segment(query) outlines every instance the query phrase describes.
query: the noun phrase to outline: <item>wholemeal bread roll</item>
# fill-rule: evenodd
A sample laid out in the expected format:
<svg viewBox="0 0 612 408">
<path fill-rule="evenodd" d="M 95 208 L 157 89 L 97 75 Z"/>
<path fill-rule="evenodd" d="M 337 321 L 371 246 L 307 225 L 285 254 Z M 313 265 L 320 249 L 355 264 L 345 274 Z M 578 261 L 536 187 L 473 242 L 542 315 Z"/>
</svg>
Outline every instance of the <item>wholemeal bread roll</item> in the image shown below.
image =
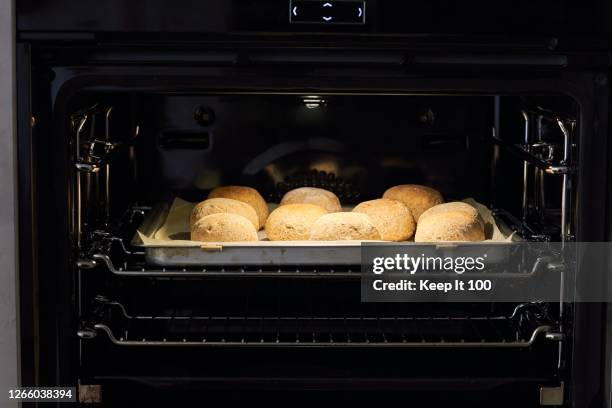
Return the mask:
<svg viewBox="0 0 612 408">
<path fill-rule="evenodd" d="M 476 208 L 465 202 L 459 202 L 450 202 L 437 205 L 429 209 L 421 214 L 420 220 L 430 216 L 442 213 L 455 212 L 463 212 L 467 214 L 472 217 L 475 217 L 484 228 L 484 221 L 478 212 Z"/>
<path fill-rule="evenodd" d="M 288 204 L 276 208 L 270 215 L 265 225 L 265 230 L 269 239 L 273 241 L 308 240 L 310 235 L 313 224 L 323 215 L 327 214 L 326 208 L 311 204 Z"/>
<path fill-rule="evenodd" d="M 311 240 L 325 241 L 344 240 L 381 240 L 380 232 L 374 226 L 369 216 L 356 212 L 338 212 L 324 215 L 319 218 L 313 225 L 310 236 Z"/>
<path fill-rule="evenodd" d="M 199 203 L 193 208 L 190 219 L 190 227 L 193 228 L 194 224 L 200 219 L 211 214 L 224 213 L 230 213 L 240 215 L 248 219 L 257 230 L 259 226 L 259 221 L 258 216 L 253 207 L 246 203 L 237 200 L 225 198 L 211 198 Z"/>
<path fill-rule="evenodd" d="M 485 239 L 483 224 L 477 212 L 468 211 L 462 206 L 453 205 L 446 208 L 436 209 L 422 215 L 417 226 L 415 237 L 415 242 L 463 241 L 481 241 Z"/>
<path fill-rule="evenodd" d="M 257 214 L 259 222 L 257 229 L 261 229 L 265 224 L 268 214 L 268 208 L 267 204 L 261 195 L 254 188 L 243 186 L 221 186 L 223 187 L 218 187 L 212 190 L 208 196 L 208 198 L 227 198 L 237 200 L 248 204 L 252 206 Z"/>
<path fill-rule="evenodd" d="M 354 208 L 353 212 L 363 213 L 369 216 L 372 222 L 381 235 L 382 240 L 395 241 L 404 241 L 410 238 L 415 232 L 415 221 L 410 211 L 403 203 L 399 201 L 382 198 L 361 203 Z"/>
<path fill-rule="evenodd" d="M 229 213 L 216 213 L 204 217 L 198 220 L 193 227 L 191 233 L 191 239 L 195 241 L 212 242 L 228 242 L 251 241 L 258 241 L 257 231 L 250 220 L 240 215 Z"/>
<path fill-rule="evenodd" d="M 383 195 L 384 198 L 400 201 L 406 205 L 411 212 L 416 222 L 419 223 L 419 218 L 423 212 L 436 205 L 443 203 L 444 201 L 440 193 L 432 188 L 420 185 L 408 184 L 404 185 L 400 185 L 389 188 Z"/>
<path fill-rule="evenodd" d="M 320 206 L 324 208 L 330 213 L 342 211 L 341 204 L 337 196 L 330 191 L 318 188 L 306 187 L 302 187 L 290 191 L 285 194 L 281 200 L 280 204 L 281 206 L 289 204 L 312 204 Z"/>
</svg>

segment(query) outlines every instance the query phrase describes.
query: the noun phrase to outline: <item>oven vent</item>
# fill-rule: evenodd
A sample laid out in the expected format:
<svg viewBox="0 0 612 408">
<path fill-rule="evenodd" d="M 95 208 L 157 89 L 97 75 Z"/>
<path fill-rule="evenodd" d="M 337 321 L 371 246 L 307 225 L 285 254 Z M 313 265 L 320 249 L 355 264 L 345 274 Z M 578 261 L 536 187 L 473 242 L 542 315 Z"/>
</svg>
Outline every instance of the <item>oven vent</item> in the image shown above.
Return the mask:
<svg viewBox="0 0 612 408">
<path fill-rule="evenodd" d="M 282 182 L 277 183 L 276 190 L 271 193 L 269 197 L 270 201 L 275 202 L 280 202 L 284 194 L 293 189 L 303 187 L 313 187 L 325 189 L 334 192 L 343 203 L 351 203 L 359 201 L 361 194 L 356 182 L 352 180 L 348 180 L 337 176 L 333 173 L 324 171 L 312 170 L 297 172 L 289 176 Z"/>
<path fill-rule="evenodd" d="M 165 149 L 182 149 L 205 150 L 211 149 L 211 136 L 209 132 L 197 130 L 166 130 L 160 134 L 159 141 L 160 148 Z"/>
</svg>

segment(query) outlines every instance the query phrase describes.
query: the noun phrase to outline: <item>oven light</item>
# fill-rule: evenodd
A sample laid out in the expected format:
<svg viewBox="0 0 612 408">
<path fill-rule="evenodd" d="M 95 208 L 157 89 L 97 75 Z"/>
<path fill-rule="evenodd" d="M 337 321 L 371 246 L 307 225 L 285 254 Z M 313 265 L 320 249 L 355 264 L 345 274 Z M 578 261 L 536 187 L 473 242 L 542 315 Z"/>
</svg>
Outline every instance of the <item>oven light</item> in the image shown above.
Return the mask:
<svg viewBox="0 0 612 408">
<path fill-rule="evenodd" d="M 324 106 L 326 106 L 327 101 L 321 97 L 319 96 L 304 96 L 303 98 L 303 102 L 307 109 L 315 109 Z"/>
</svg>

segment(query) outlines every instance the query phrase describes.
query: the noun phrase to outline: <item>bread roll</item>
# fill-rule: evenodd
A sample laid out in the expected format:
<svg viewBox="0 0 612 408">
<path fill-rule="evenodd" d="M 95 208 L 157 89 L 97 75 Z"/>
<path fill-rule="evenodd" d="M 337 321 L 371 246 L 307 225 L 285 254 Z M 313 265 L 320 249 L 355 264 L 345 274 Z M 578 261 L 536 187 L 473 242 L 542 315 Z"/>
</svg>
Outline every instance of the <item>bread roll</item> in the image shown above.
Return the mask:
<svg viewBox="0 0 612 408">
<path fill-rule="evenodd" d="M 436 205 L 443 203 L 444 201 L 440 193 L 432 188 L 420 185 L 407 184 L 405 185 L 400 185 L 389 188 L 383 195 L 384 198 L 400 201 L 406 205 L 412 214 L 416 222 L 419 223 L 419 218 L 423 212 Z"/>
<path fill-rule="evenodd" d="M 421 217 L 417 226 L 415 237 L 415 242 L 463 241 L 481 241 L 485 239 L 484 228 L 477 212 L 468 212 L 463 209 L 453 210 L 451 205 L 451 209 L 446 209 L 435 210 L 428 214 L 424 213 Z"/>
<path fill-rule="evenodd" d="M 395 241 L 404 241 L 410 238 L 415 232 L 415 221 L 410 211 L 403 203 L 399 201 L 382 198 L 361 203 L 354 208 L 353 212 L 363 213 L 369 216 L 373 224 L 380 233 L 382 240 Z"/>
<path fill-rule="evenodd" d="M 223 187 L 218 187 L 212 190 L 208 196 L 208 198 L 227 198 L 237 200 L 248 204 L 252 206 L 257 214 L 259 222 L 257 229 L 261 229 L 265 224 L 268 214 L 268 208 L 267 204 L 261 195 L 254 188 L 243 186 L 221 186 Z"/>
<path fill-rule="evenodd" d="M 306 204 L 312 204 L 320 206 L 324 208 L 330 213 L 342 211 L 341 204 L 337 196 L 330 191 L 318 188 L 306 187 L 302 187 L 290 191 L 285 194 L 281 200 L 280 205 L 295 204 L 299 203 Z"/>
<path fill-rule="evenodd" d="M 259 219 L 253 207 L 241 201 L 225 198 L 211 198 L 199 203 L 193 208 L 190 219 L 190 227 L 193 228 L 194 224 L 200 219 L 208 215 L 220 213 L 230 213 L 240 215 L 248 219 L 257 230 L 259 226 Z"/>
<path fill-rule="evenodd" d="M 379 232 L 373 224 L 369 216 L 362 213 L 354 212 L 339 212 L 322 215 L 313 225 L 310 236 L 311 240 L 325 241 L 344 240 L 380 240 L 381 236 Z"/>
<path fill-rule="evenodd" d="M 327 214 L 326 208 L 311 204 L 288 204 L 276 208 L 270 215 L 265 225 L 265 230 L 269 239 L 273 241 L 308 240 L 310 235 L 313 224 L 323 215 Z"/>
<path fill-rule="evenodd" d="M 240 215 L 229 213 L 216 213 L 204 217 L 198 220 L 193 227 L 191 233 L 191 239 L 195 241 L 212 242 L 228 242 L 251 241 L 258 241 L 257 231 L 250 220 Z"/>
<path fill-rule="evenodd" d="M 466 213 L 472 217 L 476 217 L 484 229 L 484 221 L 478 212 L 476 208 L 469 204 L 465 202 L 457 201 L 459 202 L 450 202 L 437 205 L 429 209 L 421 214 L 421 220 L 429 216 L 446 212 L 462 212 Z"/>
</svg>

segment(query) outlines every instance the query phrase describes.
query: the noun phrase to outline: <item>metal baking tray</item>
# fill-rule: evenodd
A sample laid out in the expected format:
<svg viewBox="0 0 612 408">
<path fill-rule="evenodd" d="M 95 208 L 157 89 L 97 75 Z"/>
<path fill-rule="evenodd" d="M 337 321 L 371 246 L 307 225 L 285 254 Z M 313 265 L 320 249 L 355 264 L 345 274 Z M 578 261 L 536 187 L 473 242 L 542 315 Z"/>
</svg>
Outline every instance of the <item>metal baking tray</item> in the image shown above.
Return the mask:
<svg viewBox="0 0 612 408">
<path fill-rule="evenodd" d="M 237 266 L 256 265 L 357 265 L 361 263 L 361 248 L 360 243 L 348 245 L 288 245 L 225 245 L 221 248 L 212 250 L 196 248 L 158 247 L 149 247 L 146 251 L 146 262 L 161 266 L 225 265 Z"/>
<path fill-rule="evenodd" d="M 142 235 L 151 237 L 165 223 L 170 211 L 171 204 L 165 203 L 153 209 L 144 220 L 132 241 L 132 245 L 143 248 L 147 264 L 165 267 L 181 267 L 218 265 L 231 266 L 272 266 L 295 265 L 307 266 L 344 265 L 361 265 L 362 245 L 365 241 L 267 241 L 264 231 L 260 231 L 260 241 L 254 242 L 203 243 L 188 240 L 188 232 L 180 233 L 173 236 L 177 243 L 171 242 L 162 244 L 143 242 Z M 488 262 L 498 262 L 509 257 L 513 242 L 508 240 L 488 240 L 478 244 L 488 245 Z M 459 243 L 442 243 L 435 245 L 436 249 L 448 253 L 465 246 L 474 247 L 474 243 Z M 497 225 L 499 231 L 509 231 L 508 227 Z M 410 244 L 393 242 L 388 245 Z"/>
</svg>

